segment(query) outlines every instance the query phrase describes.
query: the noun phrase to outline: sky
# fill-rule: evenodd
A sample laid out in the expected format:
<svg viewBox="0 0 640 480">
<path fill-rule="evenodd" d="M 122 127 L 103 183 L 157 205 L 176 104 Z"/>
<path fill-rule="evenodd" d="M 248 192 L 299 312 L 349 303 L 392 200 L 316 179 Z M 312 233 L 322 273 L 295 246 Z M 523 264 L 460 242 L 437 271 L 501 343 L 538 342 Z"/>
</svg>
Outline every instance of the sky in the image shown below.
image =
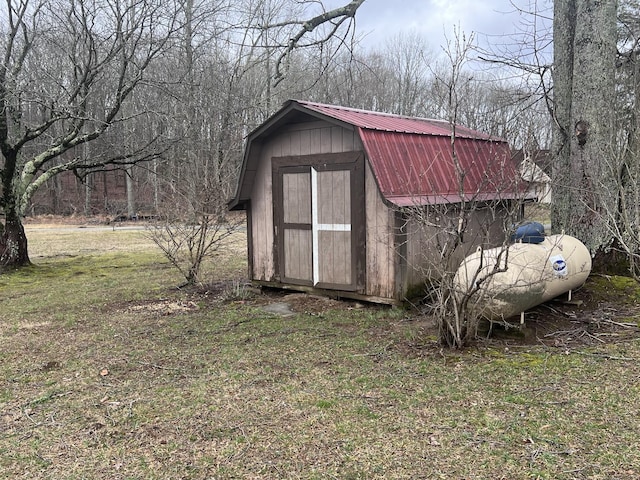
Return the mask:
<svg viewBox="0 0 640 480">
<path fill-rule="evenodd" d="M 365 0 L 356 15 L 357 34 L 366 36 L 364 40 L 365 45 L 371 47 L 382 44 L 385 40 L 401 32 L 417 32 L 426 39 L 428 44 L 433 51 L 441 51 L 441 46 L 445 45 L 447 40 L 454 38 L 454 26 L 467 35 L 475 31 L 477 42 L 498 41 L 501 35 L 510 35 L 522 28 L 522 23 L 527 17 L 517 12 L 510 0 Z M 346 0 L 331 0 L 332 6 L 340 6 L 347 3 Z M 529 0 L 514 0 L 516 4 L 527 7 Z"/>
</svg>

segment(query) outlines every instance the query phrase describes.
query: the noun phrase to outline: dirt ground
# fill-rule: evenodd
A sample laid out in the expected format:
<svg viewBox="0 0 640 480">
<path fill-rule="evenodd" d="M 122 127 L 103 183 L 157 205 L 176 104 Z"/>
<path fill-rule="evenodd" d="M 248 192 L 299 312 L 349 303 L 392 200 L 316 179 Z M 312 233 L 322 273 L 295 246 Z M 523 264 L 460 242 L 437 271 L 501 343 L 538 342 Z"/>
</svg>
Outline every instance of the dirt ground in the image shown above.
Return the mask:
<svg viewBox="0 0 640 480">
<path fill-rule="evenodd" d="M 617 280 L 621 277 L 609 277 L 601 275 L 592 275 L 583 286 L 572 294 L 571 302 L 561 297 L 536 307 L 525 314 L 525 326 L 522 330 L 522 342 L 527 343 L 541 343 L 548 346 L 565 347 L 576 345 L 592 345 L 622 341 L 640 336 L 640 306 L 637 283 L 630 279 L 621 286 Z M 496 332 L 496 338 L 501 338 L 500 332 Z"/>
</svg>

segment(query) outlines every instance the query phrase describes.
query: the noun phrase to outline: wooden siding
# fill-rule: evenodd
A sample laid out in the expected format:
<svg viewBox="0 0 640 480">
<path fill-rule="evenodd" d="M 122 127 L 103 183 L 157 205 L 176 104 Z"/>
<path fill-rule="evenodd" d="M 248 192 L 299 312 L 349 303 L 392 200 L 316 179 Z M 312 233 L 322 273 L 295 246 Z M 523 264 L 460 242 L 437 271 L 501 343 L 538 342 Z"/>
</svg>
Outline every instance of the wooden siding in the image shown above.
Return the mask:
<svg viewBox="0 0 640 480">
<path fill-rule="evenodd" d="M 339 171 L 318 172 L 319 185 L 318 200 L 319 200 L 318 213 L 318 217 L 319 223 L 326 224 L 343 224 L 350 223 L 351 215 L 351 205 L 350 172 L 347 170 Z"/>
<path fill-rule="evenodd" d="M 364 291 L 365 261 L 365 217 L 357 214 L 364 210 L 364 155 L 360 151 L 350 152 L 277 157 L 272 158 L 273 195 L 274 199 L 275 241 L 277 245 L 276 275 L 282 283 L 343 291 Z M 285 221 L 287 206 L 291 204 L 288 196 L 299 197 L 298 185 L 311 186 L 303 196 L 311 197 L 311 223 L 289 223 Z M 312 279 L 287 276 L 288 254 L 308 254 L 312 259 Z M 312 230 L 311 248 L 304 252 L 287 245 L 287 241 L 296 239 L 285 233 L 290 230 Z M 287 176 L 298 173 L 309 175 L 310 181 L 299 182 L 284 181 Z M 331 267 L 337 271 L 331 272 Z"/>
<path fill-rule="evenodd" d="M 257 152 L 260 158 L 251 196 L 251 214 L 249 218 L 252 223 L 250 227 L 251 234 L 249 251 L 252 256 L 249 262 L 252 271 L 250 273 L 251 279 L 270 281 L 275 280 L 274 251 L 273 216 L 271 161 L 271 148 L 269 144 Z M 253 148 L 259 148 L 255 144 Z"/>
<path fill-rule="evenodd" d="M 396 278 L 396 262 L 397 254 L 395 246 L 394 219 L 393 212 L 384 202 L 376 184 L 374 175 L 368 163 L 365 169 L 365 203 L 366 225 L 366 294 L 372 296 L 391 299 L 397 297 Z"/>
<path fill-rule="evenodd" d="M 321 231 L 319 234 L 319 247 L 320 251 L 319 274 L 320 283 L 330 285 L 349 285 L 353 282 L 352 267 L 352 258 L 351 232 L 327 231 Z"/>
<path fill-rule="evenodd" d="M 286 262 L 284 268 L 285 276 L 289 278 L 312 282 L 312 259 L 309 253 L 312 248 L 312 234 L 311 230 L 285 230 L 285 254 Z"/>
<path fill-rule="evenodd" d="M 272 181 L 272 158 L 294 155 L 308 155 L 326 153 L 341 153 L 361 150 L 362 146 L 354 130 L 336 126 L 322 121 L 314 121 L 289 126 L 270 137 L 261 145 L 256 141 L 252 147 L 259 159 L 251 196 L 251 234 L 249 251 L 251 255 L 250 262 L 251 268 L 250 275 L 252 280 L 272 282 L 277 281 L 276 274 L 277 255 L 274 234 L 273 190 Z"/>
<path fill-rule="evenodd" d="M 402 287 L 404 291 L 411 290 L 418 286 L 423 284 L 426 279 L 439 279 L 445 266 L 440 263 L 439 254 L 444 238 L 442 233 L 445 227 L 454 228 L 457 223 L 457 212 L 452 204 L 446 214 L 447 219 L 433 211 L 419 219 L 410 215 L 404 219 L 403 229 L 406 234 L 406 247 L 404 251 L 405 256 L 403 260 L 406 266 L 406 272 Z M 485 247 L 492 247 L 503 242 L 504 238 L 503 223 L 503 218 L 499 218 L 488 208 L 479 208 L 471 216 L 463 237 L 464 241 L 455 251 L 447 268 L 451 270 L 456 269 L 465 257 L 474 251 L 481 245 Z"/>
<path fill-rule="evenodd" d="M 278 246 L 276 260 L 281 265 L 275 270 L 283 276 L 280 280 L 290 283 L 313 284 L 313 264 L 311 254 L 313 244 L 312 225 L 313 217 L 311 173 L 309 167 L 299 165 L 283 168 L 273 180 L 273 190 L 280 190 L 278 194 L 274 191 L 274 214 L 276 218 L 282 215 L 281 221 L 276 222 L 275 242 L 279 240 L 278 236 L 283 235 L 282 246 Z M 279 207 L 282 211 L 278 212 Z"/>
<path fill-rule="evenodd" d="M 355 173 L 350 170 L 338 170 L 336 171 L 321 171 L 317 173 L 318 195 L 317 211 L 319 224 L 324 226 L 318 233 L 319 263 L 319 283 L 330 285 L 351 285 L 355 283 L 352 274 L 352 234 L 351 230 L 352 208 L 351 175 Z M 349 229 L 342 232 L 341 227 Z M 362 197 L 358 202 L 363 202 Z"/>
</svg>

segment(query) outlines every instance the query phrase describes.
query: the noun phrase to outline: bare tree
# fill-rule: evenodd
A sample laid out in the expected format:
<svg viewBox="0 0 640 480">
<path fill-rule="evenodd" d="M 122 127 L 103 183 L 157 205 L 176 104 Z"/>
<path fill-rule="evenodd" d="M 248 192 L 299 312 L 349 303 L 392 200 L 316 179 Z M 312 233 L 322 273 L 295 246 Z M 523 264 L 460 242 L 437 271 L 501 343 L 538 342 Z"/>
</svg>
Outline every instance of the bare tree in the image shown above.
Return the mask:
<svg viewBox="0 0 640 480">
<path fill-rule="evenodd" d="M 552 156 L 552 227 L 555 232 L 565 231 L 583 240 L 598 259 L 596 263 L 606 268 L 612 264 L 609 253 L 621 250 L 628 256 L 633 272 L 638 253 L 636 213 L 638 196 L 634 193 L 637 175 L 636 117 L 637 97 L 635 68 L 638 42 L 637 17 L 638 2 L 634 0 L 594 2 L 579 0 L 562 0 L 553 2 L 552 14 L 542 1 L 530 0 L 526 9 L 520 10 L 526 23 L 520 34 L 498 52 L 484 53 L 482 58 L 511 69 L 522 78 L 529 78 L 532 93 L 543 96 L 550 114 L 549 124 L 553 127 Z M 541 144 L 534 135 L 529 134 L 524 146 Z M 553 42 L 553 63 L 548 57 Z"/>
<path fill-rule="evenodd" d="M 0 66 L 0 148 L 3 158 L 0 173 L 2 188 L 0 203 L 5 219 L 0 238 L 0 266 L 19 266 L 29 263 L 26 238 L 21 220 L 35 191 L 48 180 L 63 171 L 104 169 L 107 165 L 130 164 L 149 158 L 149 145 L 142 143 L 129 152 L 122 149 L 94 151 L 91 158 L 84 158 L 78 148 L 101 137 L 105 132 L 124 127 L 138 112 L 121 115 L 133 91 L 145 84 L 147 68 L 166 50 L 168 40 L 176 29 L 174 3 L 165 1 L 145 0 L 126 3 L 116 0 L 99 0 L 90 4 L 82 2 L 22 1 L 7 0 L 2 15 L 8 22 L 3 22 L 2 59 Z"/>
<path fill-rule="evenodd" d="M 395 98 L 395 103 L 392 113 L 409 116 L 418 116 L 423 113 L 424 105 L 428 101 L 427 92 L 427 84 L 429 76 L 429 67 L 433 60 L 433 54 L 429 51 L 426 39 L 416 32 L 397 34 L 387 42 L 385 54 L 391 71 L 395 73 L 390 95 Z"/>
<path fill-rule="evenodd" d="M 640 22 L 639 3 L 635 0 L 625 0 L 619 4 L 618 17 L 618 42 L 616 103 L 614 109 L 616 117 L 615 130 L 616 134 L 615 143 L 611 146 L 608 157 L 604 159 L 604 176 L 615 180 L 602 186 L 613 190 L 604 190 L 601 195 L 617 200 L 617 203 L 605 202 L 604 221 L 612 238 L 611 255 L 613 262 L 609 261 L 607 267 L 615 271 L 617 265 L 625 265 L 631 275 L 640 281 L 640 116 Z M 627 260 L 623 262 L 621 256 Z"/>
<path fill-rule="evenodd" d="M 93 2 L 58 2 L 54 0 L 6 0 L 3 12 L 0 75 L 0 179 L 2 183 L 0 206 L 5 217 L 0 237 L 0 266 L 17 266 L 29 263 L 27 241 L 21 220 L 36 190 L 63 171 L 75 171 L 81 178 L 103 169 L 122 168 L 154 159 L 154 172 L 163 172 L 158 160 L 171 144 L 170 139 L 189 139 L 187 155 L 195 162 L 204 161 L 204 172 L 218 178 L 228 178 L 226 170 L 237 168 L 239 155 L 228 155 L 231 150 L 237 153 L 248 121 L 255 122 L 241 96 L 246 79 L 264 77 L 264 73 L 249 75 L 258 64 L 260 38 L 268 39 L 266 57 L 274 66 L 266 68 L 274 82 L 284 77 L 283 63 L 298 49 L 323 43 L 336 34 L 346 35 L 357 9 L 365 0 L 355 0 L 340 8 L 327 10 L 317 1 L 285 2 L 311 17 L 290 16 L 265 25 L 255 13 L 255 2 L 200 2 L 189 0 L 97 0 Z M 173 54 L 181 46 L 184 63 L 177 69 L 171 67 Z M 82 146 L 92 141 L 91 158 L 83 156 Z M 156 93 L 153 101 L 133 101 L 133 97 L 144 99 L 149 91 Z M 205 58 L 208 46 L 214 46 L 215 56 Z M 271 113 L 271 93 L 267 93 L 267 112 Z M 287 37 L 271 37 L 263 32 L 277 32 Z M 209 89 L 217 80 L 225 89 Z M 203 92 L 211 102 L 199 103 Z M 321 7 L 319 15 L 310 9 Z M 166 75 L 154 75 L 163 70 Z"/>
<path fill-rule="evenodd" d="M 284 49 L 276 60 L 274 77 L 277 82 L 284 78 L 285 73 L 283 70 L 284 63 L 294 50 L 320 44 L 339 34 L 341 27 L 346 23 L 348 27 L 350 22 L 354 17 L 359 7 L 363 4 L 365 0 L 352 0 L 347 5 L 323 12 L 307 20 L 287 20 L 271 25 L 265 26 L 269 28 L 293 25 L 299 25 L 299 27 L 288 40 Z M 318 36 L 312 38 L 307 43 L 303 43 L 306 38 L 319 29 L 323 29 Z M 348 35 L 348 30 L 343 35 Z"/>
<path fill-rule="evenodd" d="M 208 4 L 187 0 L 183 14 L 185 24 L 172 73 L 178 73 L 179 87 L 171 90 L 176 95 L 171 107 L 175 113 L 175 129 L 179 131 L 182 140 L 171 149 L 169 158 L 165 165 L 163 195 L 158 211 L 160 219 L 150 230 L 151 237 L 174 266 L 181 271 L 187 284 L 205 282 L 204 264 L 224 246 L 226 242 L 241 225 L 240 218 L 226 215 L 227 201 L 231 196 L 241 163 L 243 139 L 249 128 L 253 128 L 271 114 L 278 97 L 287 87 L 286 77 L 292 70 L 283 71 L 281 66 L 286 58 L 289 65 L 297 61 L 291 57 L 312 47 L 325 48 L 346 20 L 351 19 L 362 0 L 344 8 L 321 13 L 307 22 L 297 19 L 306 12 L 305 7 L 323 7 L 317 2 L 260 1 L 256 2 L 220 2 L 215 10 Z M 325 23 L 336 22 L 307 43 L 306 38 Z"/>
<path fill-rule="evenodd" d="M 214 256 L 224 250 L 233 236 L 244 224 L 244 219 L 237 215 L 228 216 L 227 207 L 228 191 L 223 187 L 233 184 L 231 180 L 211 175 L 203 177 L 203 170 L 198 163 L 192 162 L 180 171 L 181 180 L 172 182 L 171 188 L 162 188 L 165 193 L 161 201 L 160 213 L 156 221 L 149 226 L 147 230 L 150 237 L 170 262 L 184 276 L 185 286 L 206 283 L 208 271 L 205 266 Z"/>
</svg>

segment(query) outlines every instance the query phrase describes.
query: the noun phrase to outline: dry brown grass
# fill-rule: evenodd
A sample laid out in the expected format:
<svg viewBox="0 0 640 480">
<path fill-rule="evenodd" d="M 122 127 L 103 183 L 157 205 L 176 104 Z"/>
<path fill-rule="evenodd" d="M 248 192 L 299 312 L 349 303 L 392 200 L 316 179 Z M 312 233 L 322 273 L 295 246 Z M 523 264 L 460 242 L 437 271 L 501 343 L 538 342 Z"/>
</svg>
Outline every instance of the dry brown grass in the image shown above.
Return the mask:
<svg viewBox="0 0 640 480">
<path fill-rule="evenodd" d="M 42 224 L 40 225 L 27 225 L 26 229 L 28 237 L 30 257 L 36 261 L 40 258 L 53 257 L 87 255 L 120 252 L 153 251 L 154 244 L 148 237 L 143 227 L 125 227 Z"/>
<path fill-rule="evenodd" d="M 640 452 L 636 446 L 640 430 L 640 341 L 633 334 L 605 344 L 595 341 L 589 347 L 568 342 L 556 347 L 524 345 L 513 340 L 488 342 L 466 352 L 440 351 L 429 323 L 404 311 L 297 295 L 260 294 L 246 290 L 241 281 L 245 268 L 243 240 L 239 236 L 236 251 L 228 253 L 221 278 L 206 291 L 181 291 L 174 288 L 179 279 L 140 231 L 38 230 L 28 227 L 34 267 L 0 277 L 0 376 L 0 478 L 51 479 L 424 479 L 639 479 Z M 288 301 L 295 315 L 283 317 L 264 311 L 265 304 Z"/>
</svg>

